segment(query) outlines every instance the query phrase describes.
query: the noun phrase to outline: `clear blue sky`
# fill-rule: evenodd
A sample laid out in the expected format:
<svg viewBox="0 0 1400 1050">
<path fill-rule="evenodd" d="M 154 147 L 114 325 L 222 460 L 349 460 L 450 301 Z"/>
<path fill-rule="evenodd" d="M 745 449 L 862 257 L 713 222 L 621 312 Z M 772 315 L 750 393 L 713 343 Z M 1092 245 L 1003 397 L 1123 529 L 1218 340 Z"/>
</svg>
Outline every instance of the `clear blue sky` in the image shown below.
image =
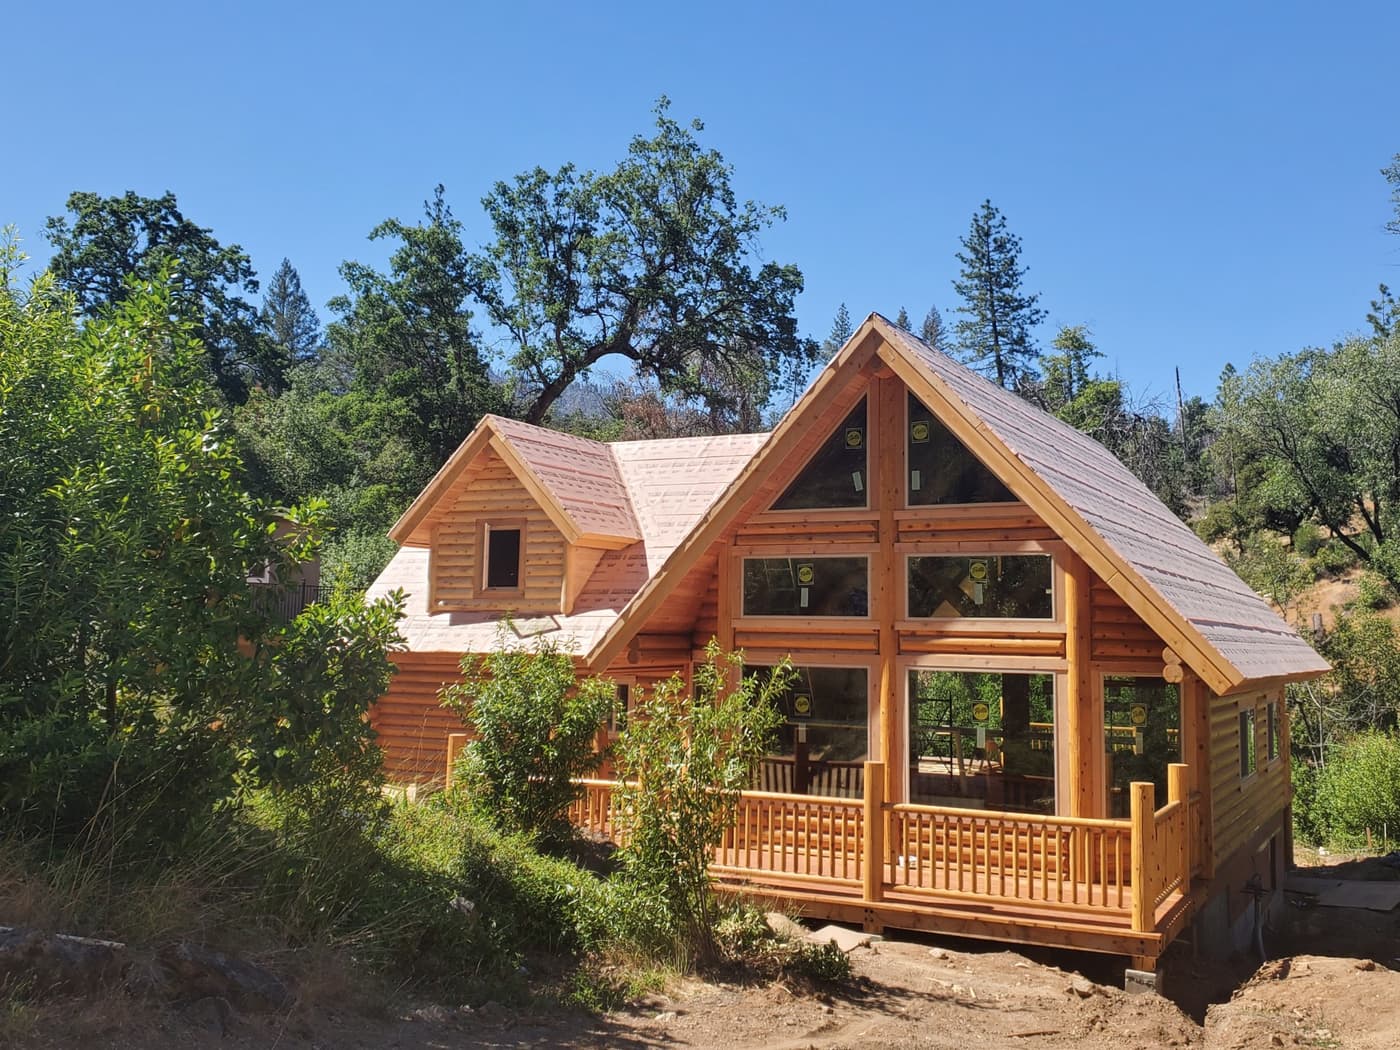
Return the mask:
<svg viewBox="0 0 1400 1050">
<path fill-rule="evenodd" d="M 1028 282 L 1050 314 L 1043 341 L 1061 324 L 1088 324 L 1116 370 L 1139 390 L 1166 396 L 1177 364 L 1188 393 L 1212 394 L 1221 365 L 1322 343 L 1360 329 L 1378 281 L 1400 286 L 1400 238 L 1382 231 L 1392 212 L 1380 169 L 1400 146 L 1400 4 L 879 4 L 331 3 L 133 3 L 8 4 L 4 17 L 7 147 L 0 165 L 0 223 L 17 223 L 31 256 L 44 260 L 43 218 L 61 212 L 68 191 L 176 193 L 187 216 L 247 250 L 264 279 L 289 256 L 318 309 L 342 288 L 336 270 L 342 259 L 382 260 L 366 232 L 390 214 L 412 221 L 439 180 L 473 241 L 486 235 L 477 201 L 493 182 L 535 165 L 610 167 L 633 134 L 649 130 L 653 100 L 669 94 L 676 118 L 705 120 L 704 141 L 726 154 L 739 196 L 787 206 L 789 221 L 764 236 L 763 255 L 799 264 L 808 282 L 798 310 L 804 332 L 822 338 L 840 301 L 857 317 L 907 307 L 916 322 L 933 302 L 953 321 L 955 254 L 975 207 L 989 196 L 1022 239 Z"/>
</svg>

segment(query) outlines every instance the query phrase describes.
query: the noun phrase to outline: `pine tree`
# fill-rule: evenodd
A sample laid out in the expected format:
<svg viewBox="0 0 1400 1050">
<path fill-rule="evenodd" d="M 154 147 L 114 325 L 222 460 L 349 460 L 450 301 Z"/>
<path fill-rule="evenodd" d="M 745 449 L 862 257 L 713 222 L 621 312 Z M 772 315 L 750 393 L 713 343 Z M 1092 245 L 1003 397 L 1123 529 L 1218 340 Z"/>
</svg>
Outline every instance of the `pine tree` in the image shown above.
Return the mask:
<svg viewBox="0 0 1400 1050">
<path fill-rule="evenodd" d="M 949 336 L 940 312 L 936 306 L 931 306 L 921 325 L 920 334 L 922 340 L 934 349 L 947 353 L 950 348 L 948 347 Z"/>
<path fill-rule="evenodd" d="M 895 322 L 897 326 L 907 331 L 910 330 L 911 324 L 910 318 L 905 307 L 901 306 L 896 318 Z"/>
<path fill-rule="evenodd" d="M 826 359 L 830 360 L 845 344 L 853 333 L 853 325 L 846 305 L 843 301 L 839 307 L 833 321 L 831 332 L 822 344 L 822 351 Z"/>
<path fill-rule="evenodd" d="M 968 235 L 961 240 L 964 250 L 956 255 L 962 265 L 961 278 L 952 283 L 964 302 L 957 311 L 968 316 L 956 324 L 957 337 L 966 361 L 1005 388 L 1013 389 L 1021 377 L 1033 375 L 1038 355 L 1030 331 L 1047 313 L 1037 306 L 1039 294 L 1024 294 L 1020 283 L 1027 270 L 1019 266 L 1020 238 L 1008 232 L 1005 217 L 987 200 L 973 217 Z"/>
<path fill-rule="evenodd" d="M 321 341 L 321 329 L 319 320 L 301 284 L 299 274 L 285 257 L 269 283 L 260 315 L 262 326 L 276 349 L 278 359 L 284 369 L 293 365 L 313 361 L 317 355 Z"/>
</svg>

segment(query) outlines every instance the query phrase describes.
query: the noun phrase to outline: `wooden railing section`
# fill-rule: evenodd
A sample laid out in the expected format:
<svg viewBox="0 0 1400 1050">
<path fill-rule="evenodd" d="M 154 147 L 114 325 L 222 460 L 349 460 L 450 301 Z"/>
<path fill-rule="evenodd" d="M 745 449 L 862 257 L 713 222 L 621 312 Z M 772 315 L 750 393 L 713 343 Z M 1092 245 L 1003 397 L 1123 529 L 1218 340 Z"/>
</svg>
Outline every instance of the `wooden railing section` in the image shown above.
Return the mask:
<svg viewBox="0 0 1400 1050">
<path fill-rule="evenodd" d="M 1023 816 L 1010 813 L 963 810 L 913 805 L 894 805 L 893 812 L 893 886 L 920 895 L 1045 902 L 1063 906 L 1126 911 L 1131 832 L 1128 821 Z"/>
<path fill-rule="evenodd" d="M 616 781 L 588 779 L 579 782 L 581 793 L 570 806 L 568 816 L 574 826 L 590 834 L 617 842 L 619 838 L 619 825 L 617 814 L 622 799 L 616 790 L 618 786 Z"/>
<path fill-rule="evenodd" d="M 863 798 L 849 799 L 765 792 L 743 792 L 732 824 L 715 851 L 711 869 L 718 875 L 806 887 L 824 886 L 874 902 L 892 893 L 914 898 L 992 904 L 1011 903 L 1069 913 L 1081 911 L 1115 915 L 1136 933 L 1156 930 L 1157 910 L 1175 895 L 1189 893 L 1192 868 L 1191 844 L 1196 805 L 1188 793 L 1188 768 L 1181 764 L 1169 766 L 1167 804 L 1156 810 L 1152 783 L 1133 783 L 1129 820 L 1097 820 L 888 803 L 883 799 L 884 763 L 868 762 L 863 769 Z M 617 840 L 620 798 L 614 781 L 585 780 L 569 814 L 576 827 Z"/>
<path fill-rule="evenodd" d="M 729 875 L 781 875 L 784 879 L 859 887 L 863 880 L 865 825 L 863 800 L 828 798 L 766 792 L 744 792 L 740 799 L 735 819 L 715 853 L 712 869 Z"/>
</svg>

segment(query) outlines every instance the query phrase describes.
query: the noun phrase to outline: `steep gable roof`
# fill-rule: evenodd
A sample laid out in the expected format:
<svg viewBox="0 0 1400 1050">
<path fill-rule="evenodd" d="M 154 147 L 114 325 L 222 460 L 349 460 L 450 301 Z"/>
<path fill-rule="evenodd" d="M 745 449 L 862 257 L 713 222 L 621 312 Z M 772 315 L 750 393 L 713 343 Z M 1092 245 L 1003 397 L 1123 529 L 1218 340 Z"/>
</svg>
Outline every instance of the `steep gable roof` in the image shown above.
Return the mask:
<svg viewBox="0 0 1400 1050">
<path fill-rule="evenodd" d="M 767 439 L 767 433 L 605 443 L 569 438 L 572 449 L 607 458 L 613 465 L 640 537 L 636 542 L 604 553 L 568 614 L 523 618 L 516 627 L 528 634 L 547 634 L 582 653 L 591 652 L 616 622 L 623 608 L 655 573 Z M 406 593 L 405 617 L 399 626 L 410 651 L 455 653 L 488 651 L 495 643 L 498 612 L 467 613 L 430 610 L 427 603 L 428 550 L 400 539 L 402 546 L 368 591 L 370 600 L 400 588 Z M 493 425 L 473 433 L 435 479 L 436 495 L 425 501 L 426 491 L 414 505 L 423 504 L 416 519 L 406 513 L 395 530 L 422 529 L 432 507 L 450 507 L 462 485 L 470 481 L 469 463 L 493 436 L 511 427 L 508 437 L 517 457 L 528 458 L 542 486 L 562 484 L 556 473 L 543 467 L 530 445 L 531 432 L 553 435 L 552 431 L 490 417 Z M 561 505 L 566 497 L 560 493 L 554 497 Z M 602 473 L 595 463 L 589 469 Z"/>
<path fill-rule="evenodd" d="M 788 450 L 827 397 L 853 380 L 855 371 L 877 355 L 1018 497 L 1024 501 L 1219 694 L 1257 681 L 1312 677 L 1329 669 L 1325 661 L 1109 452 L 1091 438 L 992 383 L 877 314 L 870 315 L 774 431 L 768 442 L 630 604 L 589 656 L 595 667 L 607 663 L 664 597 L 667 589 L 690 569 Z"/>
<path fill-rule="evenodd" d="M 570 543 L 613 549 L 623 548 L 643 538 L 633 510 L 631 498 L 607 444 L 487 414 L 391 529 L 389 536 L 403 546 L 426 546 L 430 541 L 430 525 L 444 515 L 467 485 L 473 463 L 488 446 L 502 457 Z"/>
</svg>

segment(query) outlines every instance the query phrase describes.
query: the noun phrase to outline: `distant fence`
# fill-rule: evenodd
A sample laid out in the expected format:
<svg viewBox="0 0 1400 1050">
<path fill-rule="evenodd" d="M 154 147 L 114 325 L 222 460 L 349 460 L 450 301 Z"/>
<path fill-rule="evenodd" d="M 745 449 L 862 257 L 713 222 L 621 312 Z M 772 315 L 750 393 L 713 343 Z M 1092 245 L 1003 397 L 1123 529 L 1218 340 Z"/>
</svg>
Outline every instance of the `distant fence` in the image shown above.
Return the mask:
<svg viewBox="0 0 1400 1050">
<path fill-rule="evenodd" d="M 288 623 L 309 606 L 317 603 L 329 596 L 331 588 L 305 582 L 287 586 L 277 583 L 251 583 L 254 599 L 259 610 L 277 623 Z"/>
</svg>

